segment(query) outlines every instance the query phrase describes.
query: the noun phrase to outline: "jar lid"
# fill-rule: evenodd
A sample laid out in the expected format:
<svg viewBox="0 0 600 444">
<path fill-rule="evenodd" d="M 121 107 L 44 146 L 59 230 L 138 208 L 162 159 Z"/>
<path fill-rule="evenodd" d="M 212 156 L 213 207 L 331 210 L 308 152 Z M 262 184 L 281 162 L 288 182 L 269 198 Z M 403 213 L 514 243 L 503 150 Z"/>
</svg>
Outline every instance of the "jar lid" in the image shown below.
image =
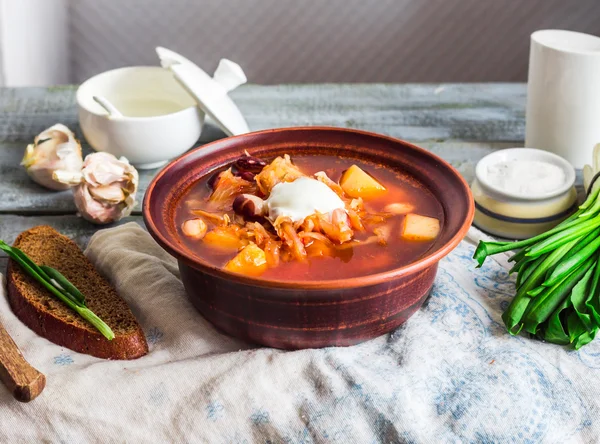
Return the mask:
<svg viewBox="0 0 600 444">
<path fill-rule="evenodd" d="M 571 164 L 560 156 L 543 150 L 527 148 L 510 148 L 496 151 L 482 158 L 475 167 L 475 175 L 480 184 L 489 193 L 505 199 L 516 199 L 522 201 L 541 201 L 562 195 L 573 187 L 576 177 L 575 170 Z M 553 169 L 541 175 L 550 180 L 550 184 L 541 182 L 542 177 L 535 172 L 535 166 Z M 520 180 L 526 181 L 533 186 L 522 189 L 519 185 Z M 502 179 L 501 183 L 492 179 L 492 172 L 496 175 L 496 179 Z M 560 176 L 549 172 L 559 171 Z M 551 183 L 555 178 L 560 180 L 556 183 Z M 508 170 L 509 165 L 513 170 Z M 502 170 L 506 168 L 506 173 Z"/>
<path fill-rule="evenodd" d="M 229 96 L 228 92 L 245 83 L 247 79 L 243 71 L 239 65 L 227 59 L 222 59 L 213 77 L 209 76 L 206 72 L 189 60 L 174 51 L 161 47 L 157 47 L 156 51 L 163 67 L 172 71 L 176 80 L 192 95 L 201 109 L 229 136 L 243 134 L 250 131 L 246 122 L 240 110 Z"/>
</svg>

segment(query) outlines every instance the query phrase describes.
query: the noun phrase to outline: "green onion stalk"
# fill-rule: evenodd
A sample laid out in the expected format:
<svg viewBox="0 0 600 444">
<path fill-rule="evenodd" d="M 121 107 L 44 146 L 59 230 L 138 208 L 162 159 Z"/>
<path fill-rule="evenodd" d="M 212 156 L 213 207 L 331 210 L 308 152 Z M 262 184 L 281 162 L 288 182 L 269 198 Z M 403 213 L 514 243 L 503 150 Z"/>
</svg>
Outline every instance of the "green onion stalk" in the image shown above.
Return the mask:
<svg viewBox="0 0 600 444">
<path fill-rule="evenodd" d="M 55 297 L 62 302 L 97 329 L 106 339 L 113 340 L 115 337 L 114 333 L 110 327 L 86 306 L 85 296 L 57 270 L 51 267 L 43 265 L 38 265 L 21 250 L 10 246 L 0 239 L 0 248 L 28 274 L 40 283 Z"/>
<path fill-rule="evenodd" d="M 571 346 L 577 349 L 593 341 L 600 327 L 600 181 L 590 184 L 591 191 L 585 201 L 574 214 L 552 229 L 532 238 L 516 242 L 480 242 L 473 256 L 480 268 L 488 256 L 509 251 L 516 253 L 508 260 L 515 263 L 509 273 L 517 273 L 515 296 L 501 317 L 509 333 L 515 335 L 524 331 L 551 343 Z"/>
</svg>

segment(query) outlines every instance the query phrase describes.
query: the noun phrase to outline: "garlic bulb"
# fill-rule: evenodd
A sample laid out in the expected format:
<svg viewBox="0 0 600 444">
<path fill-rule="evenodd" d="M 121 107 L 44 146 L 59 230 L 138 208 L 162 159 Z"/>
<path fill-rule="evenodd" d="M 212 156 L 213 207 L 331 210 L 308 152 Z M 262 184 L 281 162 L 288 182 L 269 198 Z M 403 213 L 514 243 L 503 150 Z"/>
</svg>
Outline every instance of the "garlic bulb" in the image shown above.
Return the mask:
<svg viewBox="0 0 600 444">
<path fill-rule="evenodd" d="M 36 136 L 33 144 L 28 145 L 21 163 L 26 169 L 29 176 L 37 183 L 50 189 L 57 190 L 65 190 L 69 188 L 68 184 L 58 182 L 53 179 L 53 173 L 58 170 L 77 172 L 81 170 L 83 164 L 81 147 L 79 143 L 76 139 L 72 131 L 62 124 L 56 124 Z"/>
<path fill-rule="evenodd" d="M 135 197 L 137 190 L 139 178 L 137 170 L 123 157 L 118 159 L 110 153 L 99 152 L 88 155 L 85 159 L 82 170 L 76 173 L 69 171 L 58 170 L 54 174 L 54 180 L 73 186 L 74 200 L 80 215 L 91 222 L 99 224 L 106 224 L 118 220 L 130 214 L 135 204 Z"/>
</svg>

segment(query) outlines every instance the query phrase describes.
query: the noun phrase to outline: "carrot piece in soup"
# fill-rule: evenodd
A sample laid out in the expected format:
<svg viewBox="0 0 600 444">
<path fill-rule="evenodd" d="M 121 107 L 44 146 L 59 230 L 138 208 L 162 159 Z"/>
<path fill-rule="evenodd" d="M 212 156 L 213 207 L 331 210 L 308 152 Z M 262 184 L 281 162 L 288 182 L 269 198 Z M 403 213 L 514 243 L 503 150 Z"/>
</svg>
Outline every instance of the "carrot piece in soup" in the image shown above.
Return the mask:
<svg viewBox="0 0 600 444">
<path fill-rule="evenodd" d="M 341 209 L 336 209 L 331 214 L 331 221 L 327 220 L 330 218 L 328 215 L 318 214 L 320 227 L 324 234 L 332 241 L 340 244 L 352 240 L 354 233 L 350 225 L 350 220 L 345 210 Z"/>
<path fill-rule="evenodd" d="M 298 178 L 305 176 L 300 169 L 293 164 L 289 155 L 285 154 L 284 157 L 278 157 L 265 167 L 262 170 L 255 178 L 258 188 L 265 197 L 269 195 L 273 187 L 279 183 L 286 182 L 292 182 Z"/>
<path fill-rule="evenodd" d="M 192 209 L 190 212 L 195 215 L 200 216 L 213 223 L 219 225 L 227 225 L 230 221 L 228 214 L 216 213 L 210 212 L 199 209 Z"/>
<path fill-rule="evenodd" d="M 359 167 L 356 165 L 352 165 L 349 169 L 344 172 L 340 180 L 340 185 L 346 194 L 351 197 L 367 199 L 379 196 L 386 192 L 386 188 L 375 179 Z"/>
<path fill-rule="evenodd" d="M 279 265 L 280 257 L 280 250 L 281 246 L 278 242 L 272 239 L 268 239 L 264 246 L 264 250 L 267 262 L 270 267 L 275 267 Z"/>
<path fill-rule="evenodd" d="M 203 241 L 212 246 L 224 249 L 229 249 L 236 250 L 246 244 L 247 240 L 242 237 L 242 230 L 238 227 L 234 225 L 226 227 L 217 227 L 205 234 Z"/>
<path fill-rule="evenodd" d="M 265 272 L 268 268 L 268 264 L 265 252 L 256 245 L 254 244 L 250 244 L 245 247 L 232 259 L 224 266 L 225 270 L 251 276 L 258 276 Z"/>
<path fill-rule="evenodd" d="M 373 229 L 373 232 L 377 238 L 378 244 L 384 246 L 388 245 L 391 237 L 392 231 L 392 224 L 386 224 Z"/>
<path fill-rule="evenodd" d="M 430 241 L 434 239 L 438 236 L 440 229 L 440 224 L 438 219 L 410 213 L 410 214 L 406 215 L 404 222 L 401 236 L 405 239 L 419 241 Z"/>
<path fill-rule="evenodd" d="M 240 194 L 250 193 L 250 194 L 256 191 L 256 184 L 233 174 L 230 167 L 218 175 L 212 192 L 208 201 L 219 206 L 226 206 L 231 204 L 236 196 Z"/>
<path fill-rule="evenodd" d="M 309 257 L 335 257 L 336 251 L 331 243 L 332 242 L 326 242 L 319 240 L 313 240 L 310 245 L 306 247 L 306 251 Z"/>
<path fill-rule="evenodd" d="M 352 228 L 358 231 L 365 231 L 365 228 L 363 223 L 362 222 L 360 217 L 356 211 L 351 209 L 347 209 L 346 211 Z"/>
<path fill-rule="evenodd" d="M 304 246 L 293 225 L 287 218 L 280 218 L 275 221 L 275 227 L 282 241 L 294 258 L 301 262 L 305 260 L 307 256 Z M 277 222 L 281 219 L 281 223 Z"/>
<path fill-rule="evenodd" d="M 332 180 L 327 175 L 324 171 L 321 171 L 314 174 L 315 178 L 329 187 L 336 193 L 339 197 L 344 198 L 344 192 L 340 185 Z"/>
</svg>

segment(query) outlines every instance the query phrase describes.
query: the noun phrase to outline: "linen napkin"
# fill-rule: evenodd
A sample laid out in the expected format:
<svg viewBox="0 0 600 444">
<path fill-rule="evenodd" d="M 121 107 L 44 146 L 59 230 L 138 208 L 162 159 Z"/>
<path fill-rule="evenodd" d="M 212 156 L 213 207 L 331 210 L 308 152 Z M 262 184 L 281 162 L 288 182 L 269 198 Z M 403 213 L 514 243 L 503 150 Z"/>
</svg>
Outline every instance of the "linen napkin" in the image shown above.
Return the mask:
<svg viewBox="0 0 600 444">
<path fill-rule="evenodd" d="M 0 286 L 0 319 L 32 364 L 48 378 L 46 391 L 31 404 L 19 404 L 0 386 L 0 442 L 185 442 L 218 443 L 326 443 L 597 442 L 600 438 L 600 390 L 596 381 L 600 378 L 600 347 L 597 341 L 577 351 L 507 334 L 499 317 L 514 293 L 514 278 L 508 276 L 505 257 L 488 261 L 477 271 L 472 256 L 475 242 L 484 235 L 473 227 L 466 238 L 441 264 L 430 299 L 404 326 L 389 334 L 356 346 L 291 352 L 252 346 L 217 332 L 187 301 L 174 259 L 167 255 L 142 228 L 133 223 L 97 232 L 85 252 L 100 271 L 112 281 L 139 319 L 149 342 L 150 354 L 135 361 L 107 361 L 69 351 L 35 335 L 12 314 L 6 299 L 4 286 Z"/>
</svg>

